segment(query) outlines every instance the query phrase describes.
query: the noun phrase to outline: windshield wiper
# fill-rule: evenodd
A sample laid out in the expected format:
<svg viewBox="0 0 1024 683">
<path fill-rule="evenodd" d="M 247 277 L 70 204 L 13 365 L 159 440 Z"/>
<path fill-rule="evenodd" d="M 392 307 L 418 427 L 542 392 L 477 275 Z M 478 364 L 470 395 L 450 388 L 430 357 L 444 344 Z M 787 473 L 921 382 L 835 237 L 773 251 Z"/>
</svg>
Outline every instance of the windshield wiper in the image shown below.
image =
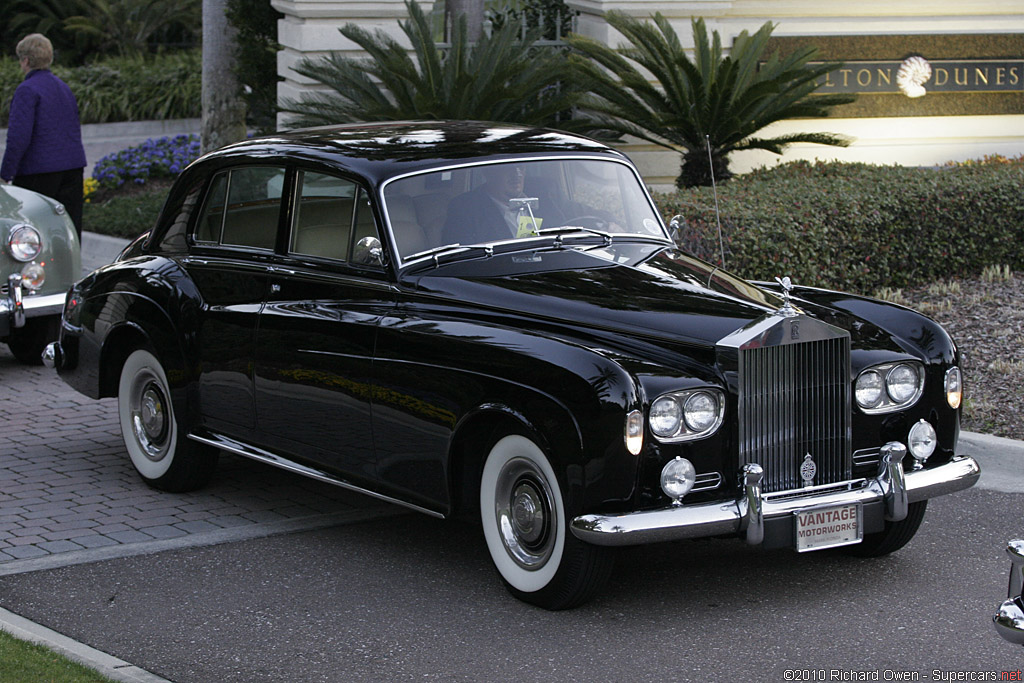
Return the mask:
<svg viewBox="0 0 1024 683">
<path fill-rule="evenodd" d="M 555 242 L 556 246 L 561 246 L 561 236 L 574 233 L 584 233 L 598 236 L 602 238 L 607 246 L 612 243 L 612 235 L 607 232 L 581 226 L 574 226 L 566 225 L 557 227 L 536 229 L 534 233 L 538 236 L 555 235 L 556 239 Z"/>
<path fill-rule="evenodd" d="M 452 243 L 443 245 L 419 252 L 404 257 L 404 261 L 408 262 L 428 257 L 432 257 L 436 265 L 439 265 L 439 260 L 442 256 L 475 250 L 483 250 L 486 256 L 493 256 L 493 246 L 490 244 L 476 244 L 464 245 L 460 243 Z"/>
</svg>

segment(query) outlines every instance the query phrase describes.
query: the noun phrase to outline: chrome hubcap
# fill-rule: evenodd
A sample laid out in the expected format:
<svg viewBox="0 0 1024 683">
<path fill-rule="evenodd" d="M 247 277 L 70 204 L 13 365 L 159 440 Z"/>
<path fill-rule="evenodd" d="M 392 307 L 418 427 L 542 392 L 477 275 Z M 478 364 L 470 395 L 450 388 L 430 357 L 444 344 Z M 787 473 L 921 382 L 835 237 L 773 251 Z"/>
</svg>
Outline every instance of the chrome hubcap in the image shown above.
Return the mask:
<svg viewBox="0 0 1024 683">
<path fill-rule="evenodd" d="M 555 517 L 550 490 L 543 477 L 531 461 L 516 457 L 504 466 L 496 484 L 495 509 L 501 540 L 510 557 L 520 566 L 529 571 L 542 568 L 553 551 Z"/>
<path fill-rule="evenodd" d="M 169 418 L 167 401 L 161 386 L 152 377 L 141 377 L 136 384 L 138 391 L 134 393 L 131 405 L 131 418 L 135 439 L 148 459 L 158 461 L 167 455 L 167 445 Z"/>
</svg>

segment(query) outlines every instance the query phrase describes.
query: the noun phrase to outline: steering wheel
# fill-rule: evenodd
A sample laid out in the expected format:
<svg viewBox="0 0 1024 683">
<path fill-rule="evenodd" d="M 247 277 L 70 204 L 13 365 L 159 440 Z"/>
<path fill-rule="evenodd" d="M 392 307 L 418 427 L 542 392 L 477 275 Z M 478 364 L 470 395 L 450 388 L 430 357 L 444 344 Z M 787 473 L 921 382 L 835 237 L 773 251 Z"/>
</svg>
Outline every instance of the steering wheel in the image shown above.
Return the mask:
<svg viewBox="0 0 1024 683">
<path fill-rule="evenodd" d="M 563 225 L 566 226 L 579 226 L 593 230 L 604 231 L 608 228 L 608 221 L 600 216 L 589 214 L 582 214 L 584 215 L 575 216 L 566 220 Z"/>
</svg>

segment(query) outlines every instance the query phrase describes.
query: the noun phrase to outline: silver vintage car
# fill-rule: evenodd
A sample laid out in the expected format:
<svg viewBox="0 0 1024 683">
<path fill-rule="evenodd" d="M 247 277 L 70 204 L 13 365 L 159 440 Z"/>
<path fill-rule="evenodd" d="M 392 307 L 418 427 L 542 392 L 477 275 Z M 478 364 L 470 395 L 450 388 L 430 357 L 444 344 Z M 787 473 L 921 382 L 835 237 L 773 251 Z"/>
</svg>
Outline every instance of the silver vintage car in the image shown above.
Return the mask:
<svg viewBox="0 0 1024 683">
<path fill-rule="evenodd" d="M 1007 600 L 1002 603 L 993 618 L 994 625 L 1000 636 L 1009 642 L 1020 645 L 1024 645 L 1024 597 L 1022 597 L 1022 584 L 1024 584 L 1024 540 L 1013 540 L 1008 543 L 1007 552 L 1011 560 L 1011 566 Z"/>
<path fill-rule="evenodd" d="M 15 357 L 22 363 L 39 364 L 43 348 L 58 336 L 60 317 L 66 293 L 71 284 L 80 277 L 81 266 L 80 243 L 73 224 L 62 204 L 48 197 L 16 186 L 0 183 L 0 236 L 2 243 L 0 250 L 0 342 L 6 343 Z"/>
</svg>

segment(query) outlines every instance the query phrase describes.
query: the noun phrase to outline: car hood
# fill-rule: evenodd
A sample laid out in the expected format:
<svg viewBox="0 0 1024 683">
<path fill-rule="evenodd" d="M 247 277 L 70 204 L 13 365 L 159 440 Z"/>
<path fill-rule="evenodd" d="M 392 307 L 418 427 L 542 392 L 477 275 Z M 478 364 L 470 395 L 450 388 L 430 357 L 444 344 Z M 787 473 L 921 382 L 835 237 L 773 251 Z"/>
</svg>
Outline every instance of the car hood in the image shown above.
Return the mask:
<svg viewBox="0 0 1024 683">
<path fill-rule="evenodd" d="M 520 252 L 447 264 L 411 277 L 407 283 L 422 293 L 441 298 L 449 305 L 530 318 L 657 341 L 662 344 L 713 347 L 724 337 L 778 309 L 784 300 L 763 282 L 760 287 L 680 251 L 660 245 L 617 244 L 613 247 Z M 955 345 L 935 322 L 901 306 L 826 290 L 795 288 L 792 299 L 800 312 L 850 332 L 857 367 L 894 355 L 919 357 L 924 360 L 951 362 L 955 355 Z"/>
<path fill-rule="evenodd" d="M 513 253 L 445 265 L 417 276 L 411 283 L 420 291 L 478 309 L 493 310 L 645 337 L 654 337 L 675 343 L 710 345 L 748 323 L 778 309 L 781 298 L 674 249 L 649 245 L 605 247 L 587 250 L 569 249 Z"/>
</svg>

